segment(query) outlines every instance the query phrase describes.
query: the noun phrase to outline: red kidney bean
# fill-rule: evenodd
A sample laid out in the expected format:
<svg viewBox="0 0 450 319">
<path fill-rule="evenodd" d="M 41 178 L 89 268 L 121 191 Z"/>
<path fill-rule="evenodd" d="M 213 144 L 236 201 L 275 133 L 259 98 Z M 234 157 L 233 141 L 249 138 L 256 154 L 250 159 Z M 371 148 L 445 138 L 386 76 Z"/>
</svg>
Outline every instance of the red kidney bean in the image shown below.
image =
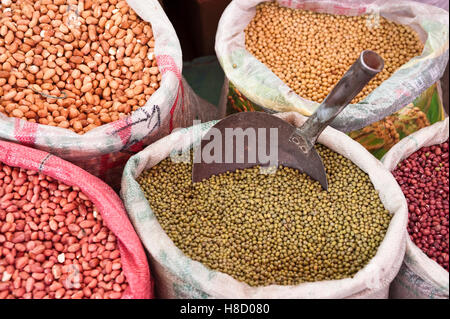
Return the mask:
<svg viewBox="0 0 450 319">
<path fill-rule="evenodd" d="M 407 228 L 413 242 L 429 257 L 435 261 L 449 272 L 449 152 L 449 140 L 447 142 L 429 147 L 425 147 L 416 152 L 399 164 L 393 173 L 404 193 L 408 203 L 409 213 L 409 219 Z"/>
<path fill-rule="evenodd" d="M 104 224 L 100 214 L 94 213 L 95 209 L 93 204 L 79 188 L 62 184 L 49 177 L 34 171 L 19 169 L 0 163 L 0 299 L 22 298 L 27 299 L 80 299 L 89 298 L 96 299 L 107 298 L 114 299 L 121 298 L 123 292 L 128 286 L 122 267 L 116 238 Z"/>
</svg>

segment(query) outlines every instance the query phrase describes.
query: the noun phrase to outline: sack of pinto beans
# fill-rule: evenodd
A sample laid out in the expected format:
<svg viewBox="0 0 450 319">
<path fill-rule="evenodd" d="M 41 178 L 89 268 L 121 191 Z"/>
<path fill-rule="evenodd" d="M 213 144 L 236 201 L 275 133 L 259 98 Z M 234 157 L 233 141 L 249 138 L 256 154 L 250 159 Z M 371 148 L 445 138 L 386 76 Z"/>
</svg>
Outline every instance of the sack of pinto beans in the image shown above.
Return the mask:
<svg viewBox="0 0 450 319">
<path fill-rule="evenodd" d="M 153 285 L 144 249 L 129 220 L 120 199 L 113 190 L 102 181 L 70 163 L 48 153 L 8 142 L 0 141 L 0 299 L 15 299 L 19 298 L 32 299 L 84 299 L 153 298 Z"/>
<path fill-rule="evenodd" d="M 407 204 L 400 188 L 391 174 L 363 147 L 343 133 L 328 127 L 318 140 L 330 182 L 328 191 L 324 191 L 319 184 L 295 170 L 280 167 L 275 174 L 262 174 L 256 169 L 231 172 L 192 185 L 192 168 L 189 153 L 215 122 L 209 122 L 173 133 L 149 146 L 131 158 L 124 169 L 121 192 L 129 216 L 149 255 L 152 272 L 158 284 L 154 293 L 161 298 L 387 298 L 390 284 L 400 268 L 404 255 L 406 243 Z M 305 121 L 300 114 L 291 112 L 279 116 L 297 127 Z"/>
<path fill-rule="evenodd" d="M 195 95 L 182 77 L 182 52 L 174 29 L 157 0 L 53 1 L 18 0 L 14 1 L 2 1 L 0 15 L 2 22 L 0 33 L 0 139 L 35 147 L 68 160 L 115 186 L 119 184 L 122 170 L 129 156 L 146 145 L 170 133 L 173 128 L 190 126 L 194 117 L 209 121 L 215 114 L 215 109 Z"/>
<path fill-rule="evenodd" d="M 393 172 L 404 192 L 408 202 L 409 212 L 407 247 L 404 262 L 398 275 L 392 284 L 390 293 L 392 298 L 421 299 L 449 298 L 449 159 L 449 118 L 417 132 L 404 139 L 390 150 L 382 160 L 385 167 Z"/>
<path fill-rule="evenodd" d="M 306 116 L 310 116 L 363 50 L 370 49 L 380 54 L 385 59 L 385 69 L 370 82 L 366 87 L 332 123 L 333 127 L 344 132 L 359 130 L 396 112 L 413 101 L 440 80 L 448 60 L 448 12 L 440 8 L 411 1 L 407 1 L 291 0 L 266 1 L 258 0 L 233 0 L 224 12 L 220 21 L 216 37 L 216 52 L 229 82 L 230 92 L 228 99 L 229 113 L 237 111 L 295 111 Z M 433 105 L 433 113 L 442 113 L 442 105 Z M 433 86 L 432 93 L 438 90 Z"/>
</svg>

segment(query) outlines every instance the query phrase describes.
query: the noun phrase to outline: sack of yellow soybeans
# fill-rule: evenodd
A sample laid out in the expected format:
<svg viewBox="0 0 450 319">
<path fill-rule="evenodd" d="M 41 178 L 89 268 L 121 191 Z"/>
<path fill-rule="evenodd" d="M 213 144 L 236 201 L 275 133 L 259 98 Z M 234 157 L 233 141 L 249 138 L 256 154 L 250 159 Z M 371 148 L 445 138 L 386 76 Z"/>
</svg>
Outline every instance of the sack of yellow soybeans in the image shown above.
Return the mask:
<svg viewBox="0 0 450 319">
<path fill-rule="evenodd" d="M 284 0 L 264 3 L 260 0 L 233 0 L 224 12 L 220 21 L 216 37 L 216 53 L 228 80 L 229 90 L 228 100 L 229 112 L 258 110 L 273 111 L 294 111 L 307 116 L 312 114 L 334 85 L 356 59 L 362 50 L 369 49 L 376 51 L 385 59 L 385 69 L 371 81 L 365 89 L 332 123 L 333 127 L 344 132 L 359 130 L 398 111 L 418 97 L 441 78 L 448 60 L 449 31 L 448 12 L 438 7 L 411 1 Z M 441 103 L 434 103 L 432 113 L 443 113 Z"/>
<path fill-rule="evenodd" d="M 130 218 L 148 253 L 153 274 L 157 283 L 155 287 L 157 296 L 161 298 L 387 298 L 390 284 L 398 272 L 403 259 L 406 242 L 406 234 L 404 230 L 407 220 L 407 208 L 405 198 L 393 176 L 364 148 L 345 134 L 328 127 L 319 138 L 320 143 L 349 159 L 368 175 L 379 195 L 383 205 L 393 215 L 386 234 L 373 258 L 351 278 L 304 283 L 288 286 L 274 285 L 255 287 L 239 281 L 227 274 L 209 269 L 201 263 L 190 258 L 179 249 L 164 231 L 137 180 L 141 173 L 153 167 L 170 156 L 189 149 L 198 144 L 201 138 L 216 122 L 214 121 L 178 131 L 156 142 L 131 158 L 126 165 L 122 179 L 121 195 Z M 300 126 L 306 119 L 297 113 L 289 112 L 278 116 L 294 125 Z M 173 190 L 177 196 L 189 196 Z M 169 213 L 171 205 L 169 202 L 165 202 Z"/>
<path fill-rule="evenodd" d="M 398 274 L 391 286 L 390 297 L 397 299 L 449 299 L 449 275 L 448 271 L 435 261 L 430 258 L 413 242 L 405 229 L 407 235 L 406 252 L 404 261 Z M 413 134 L 403 140 L 397 144 L 383 157 L 382 161 L 385 167 L 390 171 L 394 170 L 401 161 L 407 158 L 412 154 L 424 147 L 436 145 L 444 143 L 449 140 L 449 119 L 436 123 Z"/>
<path fill-rule="evenodd" d="M 1 2 L 0 19 L 2 23 L 0 31 L 0 139 L 31 146 L 54 154 L 72 162 L 114 186 L 119 185 L 123 167 L 130 155 L 152 142 L 170 133 L 174 128 L 190 126 L 196 117 L 209 121 L 214 118 L 216 110 L 195 95 L 182 76 L 182 51 L 175 31 L 157 0 L 81 1 L 40 1 L 18 0 Z"/>
</svg>

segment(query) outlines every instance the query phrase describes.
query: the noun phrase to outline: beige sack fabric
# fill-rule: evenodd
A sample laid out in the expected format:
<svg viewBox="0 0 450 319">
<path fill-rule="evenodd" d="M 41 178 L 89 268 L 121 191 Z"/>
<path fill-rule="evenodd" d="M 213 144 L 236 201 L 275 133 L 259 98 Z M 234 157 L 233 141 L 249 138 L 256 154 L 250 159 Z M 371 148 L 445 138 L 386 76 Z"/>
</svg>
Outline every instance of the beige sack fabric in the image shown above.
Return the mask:
<svg viewBox="0 0 450 319">
<path fill-rule="evenodd" d="M 226 274 L 210 270 L 200 263 L 192 260 L 182 253 L 174 244 L 163 230 L 148 203 L 136 179 L 143 171 L 152 167 L 169 156 L 171 152 L 190 148 L 192 144 L 200 139 L 215 122 L 210 122 L 176 132 L 156 142 L 131 158 L 127 163 L 122 180 L 122 196 L 130 218 L 150 257 L 150 262 L 155 279 L 157 296 L 163 298 L 387 298 L 390 283 L 396 275 L 402 263 L 406 245 L 406 235 L 404 231 L 407 221 L 407 207 L 405 198 L 399 186 L 392 175 L 367 151 L 359 144 L 343 133 L 328 127 L 319 139 L 320 143 L 350 159 L 369 175 L 375 187 L 380 193 L 380 198 L 387 209 L 394 215 L 386 235 L 375 256 L 366 267 L 361 270 L 352 278 L 301 284 L 294 286 L 282 286 L 252 287 L 238 281 Z M 299 127 L 306 119 L 297 113 L 286 113 L 278 116 Z"/>
<path fill-rule="evenodd" d="M 407 245 L 405 259 L 400 271 L 392 285 L 390 294 L 392 298 L 411 299 L 422 299 L 449 298 L 449 273 L 437 263 L 431 259 L 416 246 L 406 233 L 407 241 Z M 382 160 L 385 167 L 390 171 L 394 170 L 398 163 L 423 147 L 444 143 L 449 137 L 449 118 L 437 123 L 429 127 L 424 128 L 402 140 L 388 152 Z"/>
</svg>

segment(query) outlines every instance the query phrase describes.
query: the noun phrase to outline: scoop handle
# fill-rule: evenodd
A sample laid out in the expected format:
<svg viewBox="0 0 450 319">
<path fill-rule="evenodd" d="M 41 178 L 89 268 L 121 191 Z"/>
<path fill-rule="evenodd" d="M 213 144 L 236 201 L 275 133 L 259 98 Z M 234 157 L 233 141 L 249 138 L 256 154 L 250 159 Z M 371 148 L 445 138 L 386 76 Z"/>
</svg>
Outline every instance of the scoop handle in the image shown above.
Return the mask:
<svg viewBox="0 0 450 319">
<path fill-rule="evenodd" d="M 384 60 L 376 53 L 369 50 L 364 50 L 356 61 L 345 74 L 322 103 L 316 111 L 301 127 L 297 129 L 297 133 L 304 138 L 301 149 L 305 152 L 309 152 L 316 142 L 318 138 L 323 131 L 361 91 L 374 76 L 383 70 L 384 66 Z"/>
</svg>

